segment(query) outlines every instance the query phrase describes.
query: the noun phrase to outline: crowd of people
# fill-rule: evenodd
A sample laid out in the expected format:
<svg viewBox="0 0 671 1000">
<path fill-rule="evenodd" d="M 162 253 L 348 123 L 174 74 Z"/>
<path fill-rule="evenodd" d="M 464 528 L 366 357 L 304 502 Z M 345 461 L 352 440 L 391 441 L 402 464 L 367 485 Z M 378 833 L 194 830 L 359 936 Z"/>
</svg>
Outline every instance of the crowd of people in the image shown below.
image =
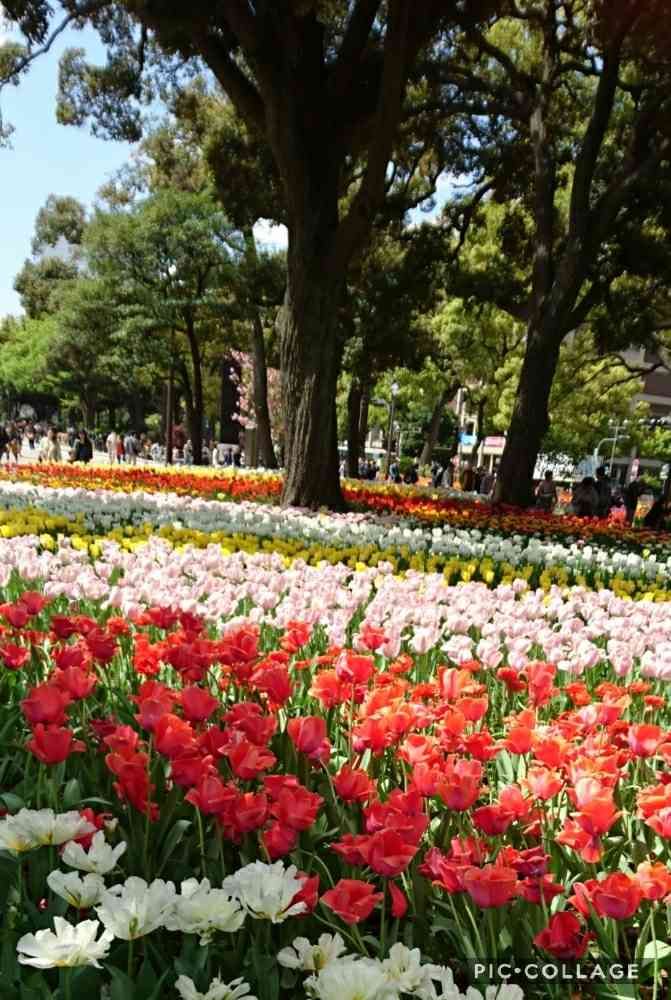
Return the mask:
<svg viewBox="0 0 671 1000">
<path fill-rule="evenodd" d="M 625 523 L 633 524 L 641 498 L 652 490 L 644 477 L 638 476 L 631 479 L 626 485 L 622 486 L 612 481 L 605 466 L 600 466 L 596 470 L 595 477 L 587 476 L 573 485 L 570 512 L 580 517 L 608 518 L 612 515 L 613 510 L 623 510 Z M 552 472 L 548 470 L 536 488 L 536 507 L 552 513 L 559 501 L 559 496 Z M 668 499 L 663 495 L 655 500 L 643 518 L 643 526 L 657 531 L 664 528 L 671 506 Z"/>
<path fill-rule="evenodd" d="M 88 463 L 92 461 L 96 452 L 106 455 L 110 464 L 134 465 L 150 461 L 160 464 L 166 462 L 166 449 L 163 443 L 151 435 L 130 430 L 124 432 L 113 429 L 106 435 L 93 433 L 71 426 L 64 430 L 50 424 L 23 420 L 0 423 L 0 462 L 18 463 L 25 448 L 29 459 L 40 463 L 77 462 Z M 203 444 L 202 459 L 205 465 L 240 467 L 244 463 L 244 454 L 237 445 L 218 444 L 212 440 Z M 194 457 L 191 440 L 185 435 L 176 434 L 173 450 L 173 463 L 191 465 Z"/>
</svg>

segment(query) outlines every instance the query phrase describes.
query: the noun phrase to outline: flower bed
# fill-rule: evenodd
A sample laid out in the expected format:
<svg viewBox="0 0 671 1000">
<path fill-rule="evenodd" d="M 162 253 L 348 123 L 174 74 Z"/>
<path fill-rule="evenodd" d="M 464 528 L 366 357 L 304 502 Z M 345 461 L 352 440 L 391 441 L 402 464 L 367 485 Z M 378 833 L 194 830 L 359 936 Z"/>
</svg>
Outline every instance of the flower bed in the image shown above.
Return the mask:
<svg viewBox="0 0 671 1000">
<path fill-rule="evenodd" d="M 61 534 L 73 535 L 73 543 L 97 554 L 101 537 L 125 539 L 129 545 L 146 540 L 154 531 L 178 545 L 187 543 L 204 547 L 216 541 L 230 551 L 271 550 L 315 563 L 322 560 L 371 565 L 387 560 L 398 570 L 414 569 L 445 572 L 450 579 L 480 579 L 492 584 L 509 581 L 518 574 L 537 586 L 576 583 L 597 588 L 610 585 L 617 593 L 639 596 L 653 594 L 667 598 L 671 576 L 671 554 L 664 549 L 639 553 L 575 541 L 570 544 L 522 535 L 506 536 L 493 532 L 444 526 L 430 529 L 372 515 L 316 513 L 246 502 L 225 502 L 175 494 L 47 487 L 24 483 L 0 483 L 0 504 L 10 511 L 0 515 L 0 535 L 34 534 L 55 539 Z"/>
<path fill-rule="evenodd" d="M 598 544 L 602 547 L 640 551 L 649 549 L 671 556 L 671 538 L 670 534 L 631 528 L 619 522 L 563 516 L 555 516 L 534 510 L 524 511 L 503 506 L 494 507 L 464 495 L 449 495 L 444 491 L 347 480 L 343 484 L 344 497 L 357 510 L 420 525 L 443 526 L 489 532 L 506 537 L 514 535 L 533 536 L 569 544 L 575 541 Z M 0 481 L 27 483 L 37 486 L 68 487 L 97 491 L 117 490 L 127 493 L 166 493 L 197 498 L 261 502 L 278 500 L 281 492 L 281 478 L 277 473 L 233 470 L 226 471 L 203 469 L 178 470 L 171 468 L 63 465 L 17 466 L 0 470 Z"/>
<path fill-rule="evenodd" d="M 475 583 L 449 586 L 443 576 L 410 572 L 400 579 L 387 564 L 355 572 L 343 564 L 313 567 L 275 555 L 223 554 L 219 546 L 178 551 L 156 538 L 134 551 L 103 541 L 98 559 L 62 541 L 53 553 L 22 537 L 0 540 L 0 770 L 5 816 L 0 819 L 0 887 L 5 918 L 0 980 L 2 1000 L 42 997 L 183 998 L 304 997 L 332 1000 L 458 997 L 474 981 L 484 990 L 488 976 L 476 959 L 520 967 L 534 962 L 638 964 L 638 980 L 625 995 L 643 997 L 666 961 L 671 880 L 671 746 L 666 682 L 671 676 L 671 619 L 665 605 L 581 589 L 534 591 L 521 579 L 498 589 Z M 537 984 L 541 996 L 566 997 L 564 980 Z"/>
</svg>

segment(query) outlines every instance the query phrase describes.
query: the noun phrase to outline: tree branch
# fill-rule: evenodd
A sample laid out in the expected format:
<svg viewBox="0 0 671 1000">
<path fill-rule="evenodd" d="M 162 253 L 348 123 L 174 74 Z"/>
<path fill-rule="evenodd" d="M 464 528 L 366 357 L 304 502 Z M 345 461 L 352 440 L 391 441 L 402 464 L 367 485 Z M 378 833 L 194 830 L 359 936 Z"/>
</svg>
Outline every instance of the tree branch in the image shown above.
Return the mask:
<svg viewBox="0 0 671 1000">
<path fill-rule="evenodd" d="M 380 0 L 358 0 L 350 16 L 337 59 L 329 83 L 329 90 L 334 97 L 341 97 L 348 90 L 354 77 L 361 56 L 364 51 L 380 5 Z"/>
<path fill-rule="evenodd" d="M 589 209 L 592 184 L 599 155 L 610 120 L 617 91 L 621 49 L 623 37 L 620 33 L 611 47 L 604 55 L 602 71 L 599 79 L 592 112 L 577 158 L 572 187 L 569 216 L 569 239 L 582 239 L 589 221 Z"/>
<path fill-rule="evenodd" d="M 265 107 L 257 89 L 232 58 L 227 48 L 209 33 L 197 33 L 196 38 L 203 58 L 242 117 L 251 128 L 263 132 L 265 128 Z"/>
<path fill-rule="evenodd" d="M 335 269 L 342 270 L 367 232 L 370 220 L 383 196 L 386 170 L 391 156 L 394 138 L 401 113 L 404 90 L 407 55 L 407 40 L 410 17 L 410 0 L 390 0 L 384 51 L 384 61 L 379 93 L 374 132 L 371 144 L 364 178 L 347 215 L 340 225 L 333 254 Z"/>
<path fill-rule="evenodd" d="M 107 5 L 108 0 L 97 0 L 89 3 L 67 15 L 54 30 L 43 45 L 36 49 L 29 49 L 24 57 L 17 61 L 10 71 L 0 77 L 0 87 L 10 83 L 32 64 L 39 57 L 48 53 L 56 40 L 72 23 L 83 17 L 87 17 Z"/>
</svg>

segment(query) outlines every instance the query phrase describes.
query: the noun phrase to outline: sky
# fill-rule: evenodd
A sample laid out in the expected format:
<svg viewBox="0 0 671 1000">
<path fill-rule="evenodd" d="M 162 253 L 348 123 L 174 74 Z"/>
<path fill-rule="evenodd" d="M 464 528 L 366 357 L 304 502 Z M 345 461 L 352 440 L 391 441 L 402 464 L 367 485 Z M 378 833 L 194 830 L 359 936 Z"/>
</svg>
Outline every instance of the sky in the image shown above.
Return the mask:
<svg viewBox="0 0 671 1000">
<path fill-rule="evenodd" d="M 50 52 L 36 61 L 17 87 L 6 88 L 0 97 L 3 118 L 15 127 L 10 148 L 0 148 L 0 176 L 2 196 L 2 238 L 0 242 L 0 316 L 21 311 L 19 299 L 12 286 L 16 274 L 31 251 L 30 244 L 37 212 L 51 193 L 72 196 L 90 205 L 99 187 L 126 162 L 132 150 L 130 144 L 106 141 L 92 137 L 87 129 L 59 125 L 56 120 L 55 109 L 59 57 L 67 47 L 84 47 L 91 58 L 102 60 L 102 48 L 93 31 L 69 31 L 59 38 Z"/>
<path fill-rule="evenodd" d="M 55 111 L 59 55 L 68 47 L 83 47 L 92 61 L 104 62 L 104 50 L 94 31 L 69 30 L 58 39 L 49 53 L 36 61 L 17 87 L 6 88 L 0 96 L 3 119 L 15 126 L 10 148 L 0 148 L 0 179 L 2 192 L 2 238 L 0 242 L 0 316 L 21 313 L 19 298 L 13 288 L 14 278 L 31 251 L 30 247 L 36 214 L 50 194 L 73 196 L 90 207 L 97 191 L 130 157 L 133 147 L 126 143 L 106 141 L 92 136 L 87 127 L 79 128 L 58 125 Z M 260 242 L 279 247 L 287 245 L 286 229 L 261 222 L 254 231 Z M 443 203 L 451 185 L 446 178 L 438 193 L 438 203 Z M 423 221 L 428 217 L 418 212 L 417 219 Z"/>
</svg>

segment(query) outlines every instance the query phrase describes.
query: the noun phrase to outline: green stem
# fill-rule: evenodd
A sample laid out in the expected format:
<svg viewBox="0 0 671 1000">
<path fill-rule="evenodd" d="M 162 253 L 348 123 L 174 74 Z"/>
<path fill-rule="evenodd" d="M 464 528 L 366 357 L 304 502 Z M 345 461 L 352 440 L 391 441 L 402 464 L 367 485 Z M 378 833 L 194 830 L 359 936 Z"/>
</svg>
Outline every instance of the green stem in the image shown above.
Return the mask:
<svg viewBox="0 0 671 1000">
<path fill-rule="evenodd" d="M 71 982 L 72 974 L 72 969 L 66 968 L 64 971 L 63 986 L 64 984 L 64 996 L 65 1000 L 71 1000 L 72 996 Z"/>
<path fill-rule="evenodd" d="M 652 1000 L 657 1000 L 659 980 L 658 967 L 657 942 L 656 936 L 654 914 L 654 906 L 651 916 L 651 935 L 654 947 L 653 984 L 653 989 Z"/>
<path fill-rule="evenodd" d="M 382 960 L 385 956 L 386 942 L 386 910 L 387 888 L 387 880 L 383 879 L 383 897 L 381 907 L 380 943 L 380 957 Z"/>
<path fill-rule="evenodd" d="M 129 979 L 132 979 L 133 969 L 134 947 L 134 939 L 130 939 L 128 945 L 127 968 L 127 974 Z"/>
<path fill-rule="evenodd" d="M 198 826 L 199 841 L 201 860 L 201 872 L 203 877 L 207 876 L 206 868 L 204 834 L 201 811 L 196 807 L 197 826 Z"/>
</svg>

